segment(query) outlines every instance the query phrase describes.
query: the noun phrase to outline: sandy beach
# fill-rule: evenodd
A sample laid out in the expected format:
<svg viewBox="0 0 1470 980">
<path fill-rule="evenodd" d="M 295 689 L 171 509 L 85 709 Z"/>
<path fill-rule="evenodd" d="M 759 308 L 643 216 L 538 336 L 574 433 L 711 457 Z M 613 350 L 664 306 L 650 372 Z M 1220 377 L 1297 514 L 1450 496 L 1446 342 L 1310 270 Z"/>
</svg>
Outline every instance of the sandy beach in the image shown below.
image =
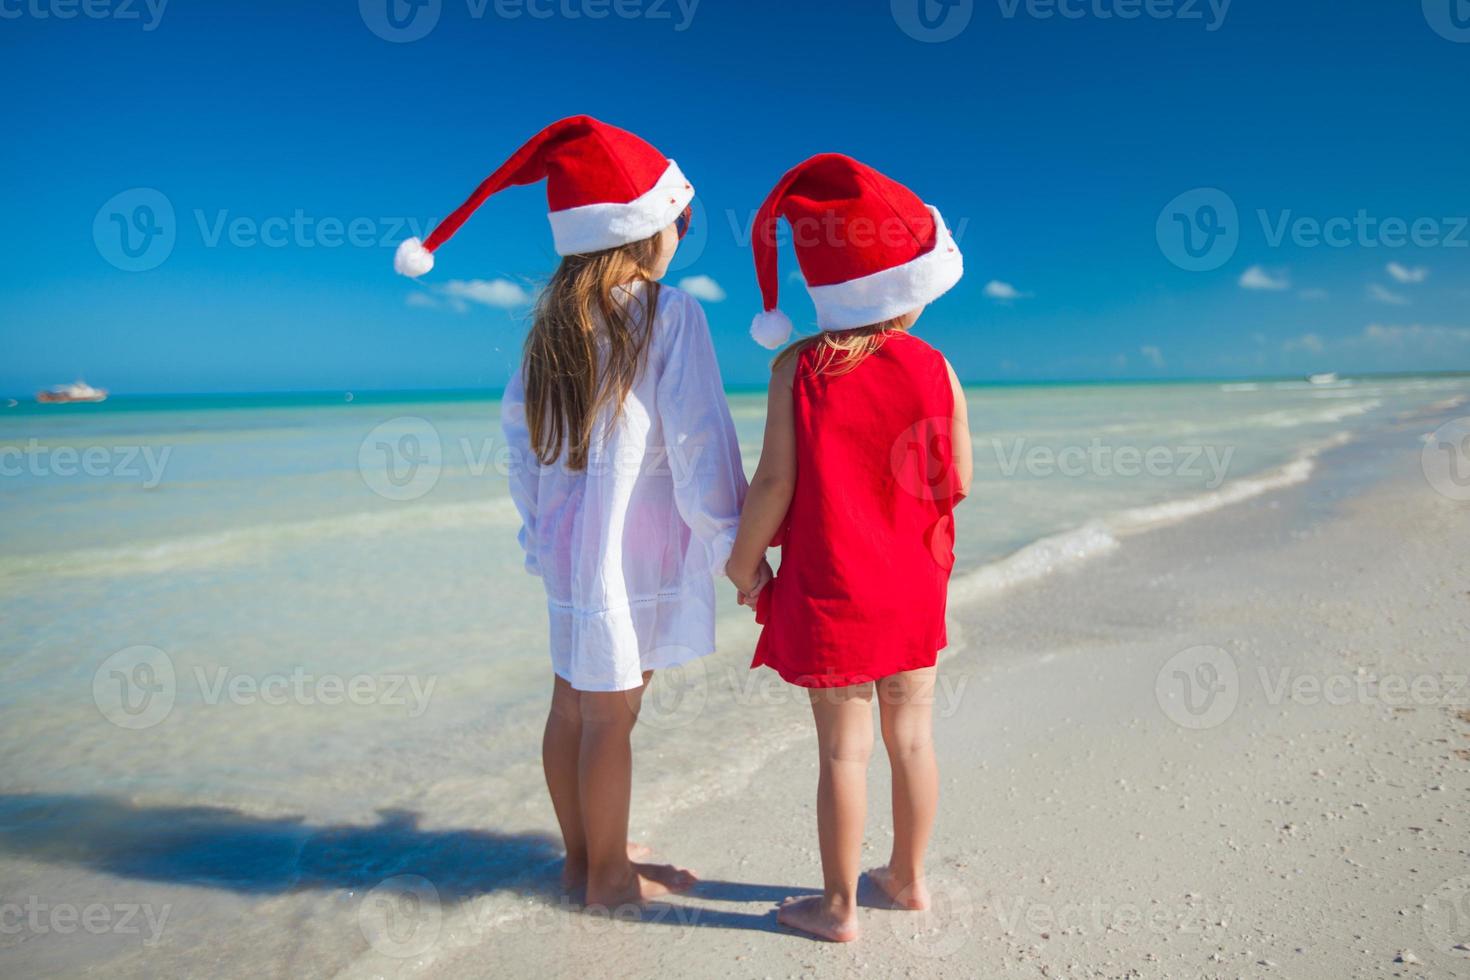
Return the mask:
<svg viewBox="0 0 1470 980">
<path fill-rule="evenodd" d="M 777 929 L 769 904 L 820 881 L 813 829 L 814 745 L 803 737 L 729 794 L 672 816 L 658 830 L 670 854 L 710 879 L 688 899 L 636 926 L 578 921 L 532 933 L 496 932 L 484 944 L 434 956 L 421 965 L 432 976 L 494 976 L 545 970 L 572 975 L 837 976 L 860 970 L 876 976 L 1158 977 L 1449 977 L 1470 975 L 1470 799 L 1470 551 L 1470 509 L 1432 490 L 1421 470 L 1421 438 L 1440 421 L 1421 416 L 1324 455 L 1312 480 L 1184 525 L 1141 534 L 1098 565 L 958 610 L 963 646 L 943 666 L 959 696 L 940 701 L 937 737 L 945 791 L 932 865 L 940 898 L 933 916 L 869 909 L 863 942 L 844 948 L 812 943 Z M 875 865 L 885 857 L 887 764 L 876 757 L 871 774 L 870 851 Z M 379 960 L 360 975 L 415 971 Z"/>
<path fill-rule="evenodd" d="M 820 883 L 814 822 L 815 745 L 803 696 L 768 672 L 747 671 L 753 624 L 721 622 L 722 651 L 689 673 L 659 677 L 637 735 L 634 835 L 704 878 L 693 893 L 627 922 L 582 915 L 555 894 L 559 847 L 536 769 L 541 697 L 461 723 L 442 693 L 412 725 L 389 712 L 346 730 L 326 706 L 303 705 L 284 715 L 228 704 L 137 732 L 101 725 L 84 771 L 154 773 L 132 789 L 92 790 L 72 770 L 10 778 L 0 828 L 6 899 L 0 959 L 8 976 L 323 975 L 346 977 L 488 977 L 538 975 L 846 976 L 1187 977 L 1446 977 L 1470 975 L 1470 690 L 1470 511 L 1453 484 L 1425 468 L 1425 438 L 1465 409 L 1460 395 L 1397 413 L 1319 451 L 1195 501 L 1147 509 L 957 577 L 936 709 L 943 796 L 931 867 L 938 902 L 931 915 L 865 909 L 863 941 L 843 948 L 816 943 L 776 926 L 774 904 Z M 871 766 L 868 853 L 874 866 L 886 857 L 888 774 L 880 750 Z M 321 792 L 270 786 L 270 755 L 308 766 Z M 189 777 L 206 725 L 223 725 L 214 762 Z M 960 521 L 986 521 L 983 498 L 963 510 Z M 212 790 L 221 764 L 241 776 Z M 446 667 L 449 691 L 471 682 Z M 62 737 L 54 724 L 36 750 Z M 313 736 L 300 719 L 328 725 Z"/>
</svg>

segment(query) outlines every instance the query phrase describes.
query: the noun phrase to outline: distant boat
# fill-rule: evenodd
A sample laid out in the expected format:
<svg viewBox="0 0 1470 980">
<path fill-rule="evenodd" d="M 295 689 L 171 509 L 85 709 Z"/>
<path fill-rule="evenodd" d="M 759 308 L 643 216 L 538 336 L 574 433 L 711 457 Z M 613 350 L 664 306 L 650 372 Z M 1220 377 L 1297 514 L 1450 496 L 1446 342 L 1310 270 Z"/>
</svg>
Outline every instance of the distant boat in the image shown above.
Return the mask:
<svg viewBox="0 0 1470 980">
<path fill-rule="evenodd" d="M 1311 374 L 1307 379 L 1311 384 L 1318 385 L 1329 385 L 1338 383 L 1340 379 L 1338 373 L 1327 373 Z"/>
<path fill-rule="evenodd" d="M 105 401 L 109 393 L 104 389 L 95 388 L 83 381 L 79 380 L 67 385 L 61 385 L 36 393 L 36 400 L 40 403 L 95 403 Z"/>
</svg>

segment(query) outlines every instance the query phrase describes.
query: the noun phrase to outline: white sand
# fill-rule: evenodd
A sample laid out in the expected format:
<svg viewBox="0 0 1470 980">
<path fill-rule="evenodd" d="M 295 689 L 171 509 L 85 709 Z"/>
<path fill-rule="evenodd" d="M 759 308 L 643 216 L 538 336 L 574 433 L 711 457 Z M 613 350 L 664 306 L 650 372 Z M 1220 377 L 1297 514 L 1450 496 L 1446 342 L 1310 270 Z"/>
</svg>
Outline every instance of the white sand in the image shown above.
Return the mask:
<svg viewBox="0 0 1470 980">
<path fill-rule="evenodd" d="M 246 855 L 263 866 L 240 880 L 299 886 L 234 889 L 176 883 L 193 869 L 187 831 L 159 855 L 163 872 L 130 876 L 132 853 L 100 843 L 121 833 L 99 817 L 97 854 L 75 839 L 13 833 L 4 895 L 62 896 L 74 906 L 135 904 L 170 917 L 157 945 L 116 929 L 13 929 L 0 935 L 5 975 L 91 975 L 100 963 L 109 976 L 675 977 L 904 976 L 1349 978 L 1470 976 L 1470 534 L 1470 506 L 1434 493 L 1420 471 L 1420 438 L 1440 421 L 1424 416 L 1324 454 L 1312 479 L 1169 527 L 1138 533 L 1070 570 L 954 608 L 956 651 L 943 660 L 937 738 L 945 787 L 931 865 L 940 906 L 932 916 L 865 908 L 861 942 L 841 947 L 814 942 L 776 927 L 774 903 L 820 881 L 813 816 L 816 749 L 799 691 L 764 682 L 742 723 L 641 727 L 634 831 L 706 878 L 697 891 L 636 923 L 607 922 L 509 888 L 457 904 L 450 895 L 388 895 L 339 882 L 404 878 L 399 854 L 435 856 L 418 833 L 409 849 L 390 831 L 333 852 L 327 843 L 237 814 L 209 827 L 208 855 Z M 437 815 L 427 834 L 475 826 L 477 802 L 520 782 L 475 772 L 422 804 Z M 878 752 L 870 774 L 870 864 L 886 857 L 888 767 Z M 687 765 L 690 744 L 744 745 L 754 731 L 764 749 L 747 768 Z M 478 874 L 494 843 L 451 837 L 442 852 Z M 527 828 L 552 830 L 549 807 L 539 795 L 518 810 Z M 732 677 L 746 674 L 747 649 L 728 649 L 715 659 Z M 243 847 L 221 846 L 232 819 L 246 822 Z M 650 803 L 687 781 L 679 805 L 654 811 Z M 972 502 L 960 519 L 985 521 L 984 501 Z M 147 808 L 133 815 L 148 829 L 164 818 Z M 533 892 L 554 869 L 541 857 Z M 529 767 L 536 733 L 525 732 Z"/>
<path fill-rule="evenodd" d="M 1419 471 L 1419 436 L 1435 426 L 1416 420 L 1327 456 L 1312 482 L 1141 537 L 1073 573 L 957 611 L 965 648 L 943 664 L 959 702 L 936 726 L 945 790 L 931 864 L 942 902 L 935 916 L 867 909 L 862 942 L 841 947 L 812 942 L 774 927 L 772 901 L 820 881 L 813 822 L 815 746 L 803 738 L 736 792 L 673 815 L 658 832 L 665 851 L 712 882 L 652 923 L 610 925 L 578 916 L 540 920 L 536 931 L 496 931 L 475 947 L 433 955 L 420 964 L 434 975 L 791 976 L 808 975 L 1090 977 L 1470 977 L 1470 920 L 1470 688 L 1470 506 L 1435 494 Z M 1175 670 L 1198 668 L 1178 655 L 1204 644 L 1203 662 L 1225 672 L 1214 705 L 1189 714 Z M 879 754 L 872 767 L 869 848 L 873 864 L 882 861 L 888 836 L 887 766 Z M 377 962 L 390 975 L 407 965 Z"/>
</svg>

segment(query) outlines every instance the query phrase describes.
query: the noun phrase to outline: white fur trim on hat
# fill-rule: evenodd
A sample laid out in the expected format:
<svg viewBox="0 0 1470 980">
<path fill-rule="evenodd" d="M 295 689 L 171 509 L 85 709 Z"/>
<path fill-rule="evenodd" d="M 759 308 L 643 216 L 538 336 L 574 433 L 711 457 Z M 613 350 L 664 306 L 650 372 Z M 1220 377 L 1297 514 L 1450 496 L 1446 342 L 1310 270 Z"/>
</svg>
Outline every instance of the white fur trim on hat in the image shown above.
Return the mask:
<svg viewBox="0 0 1470 980">
<path fill-rule="evenodd" d="M 399 244 L 394 259 L 394 270 L 400 274 L 412 278 L 417 278 L 432 270 L 434 263 L 434 254 L 424 248 L 420 238 L 412 237 Z"/>
<path fill-rule="evenodd" d="M 556 251 L 563 256 L 596 252 L 644 240 L 672 224 L 694 198 L 694 190 L 676 163 L 670 159 L 669 166 L 652 189 L 630 202 L 587 205 L 549 213 Z"/>
<path fill-rule="evenodd" d="M 879 324 L 925 306 L 940 297 L 957 283 L 963 274 L 962 256 L 938 210 L 926 205 L 933 217 L 936 228 L 936 243 L 930 251 L 906 263 L 843 283 L 821 286 L 809 286 L 808 291 L 816 307 L 818 326 L 825 331 L 838 331 Z"/>
<path fill-rule="evenodd" d="M 753 319 L 750 331 L 752 338 L 763 347 L 774 350 L 786 343 L 793 331 L 793 325 L 788 316 L 780 309 L 759 313 Z"/>
</svg>

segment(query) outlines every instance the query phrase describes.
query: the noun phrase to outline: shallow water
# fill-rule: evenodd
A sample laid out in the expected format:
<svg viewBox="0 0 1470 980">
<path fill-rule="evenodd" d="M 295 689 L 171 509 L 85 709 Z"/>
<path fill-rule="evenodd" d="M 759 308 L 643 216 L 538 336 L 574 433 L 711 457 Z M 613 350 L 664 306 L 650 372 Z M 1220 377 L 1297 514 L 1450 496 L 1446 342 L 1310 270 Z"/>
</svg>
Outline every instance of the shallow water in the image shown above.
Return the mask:
<svg viewBox="0 0 1470 980">
<path fill-rule="evenodd" d="M 197 943 L 250 944 L 248 933 L 203 925 L 242 902 L 259 916 L 357 915 L 341 897 L 407 871 L 430 877 L 442 894 L 496 894 L 495 914 L 514 915 L 555 858 L 537 753 L 548 678 L 541 584 L 521 571 L 494 401 L 465 396 L 153 400 L 0 411 L 0 754 L 0 859 L 10 895 L 114 894 L 98 882 L 125 882 L 128 895 L 202 885 L 207 897 L 175 914 L 171 950 Z M 1044 575 L 1113 546 L 1139 527 L 1188 517 L 1307 476 L 1315 451 L 1424 406 L 1470 396 L 1470 378 L 1350 381 L 1329 387 L 1290 383 L 992 387 L 969 391 L 978 477 L 959 515 L 955 601 Z M 755 627 L 725 589 L 718 655 L 655 683 L 641 728 L 635 827 L 649 829 L 672 810 L 736 787 L 806 727 L 801 706 L 771 673 L 746 671 Z M 19 964 L 110 962 L 124 973 L 140 947 L 117 936 L 83 945 L 49 933 L 39 945 L 0 940 Z M 737 393 L 731 400 L 749 472 L 758 454 L 764 397 Z M 255 937 L 263 963 L 282 952 Z M 351 942 L 337 951 L 336 967 L 355 955 Z M 267 896 L 297 896 L 264 912 Z"/>
</svg>

